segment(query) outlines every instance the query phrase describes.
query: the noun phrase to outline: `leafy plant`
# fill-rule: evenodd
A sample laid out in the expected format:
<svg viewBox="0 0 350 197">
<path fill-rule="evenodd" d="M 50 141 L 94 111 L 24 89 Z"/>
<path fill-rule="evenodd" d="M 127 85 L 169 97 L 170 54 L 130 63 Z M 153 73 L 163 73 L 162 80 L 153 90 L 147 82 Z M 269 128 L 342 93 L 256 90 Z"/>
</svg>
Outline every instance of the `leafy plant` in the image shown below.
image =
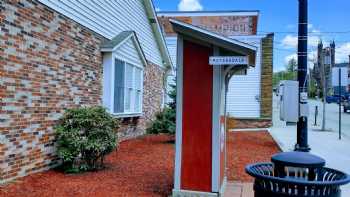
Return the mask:
<svg viewBox="0 0 350 197">
<path fill-rule="evenodd" d="M 105 155 L 113 151 L 117 146 L 117 139 L 116 130 L 119 124 L 117 120 L 112 117 L 103 107 L 84 107 L 86 108 L 71 109 L 67 110 L 55 128 L 55 131 L 57 139 L 57 154 L 63 161 L 63 169 L 67 172 L 75 172 L 92 170 L 96 170 L 102 168 Z"/>
<path fill-rule="evenodd" d="M 173 134 L 175 133 L 175 128 L 176 128 L 175 124 L 176 114 L 175 110 L 169 107 L 166 107 L 160 112 L 156 115 L 156 119 L 152 122 L 151 127 L 147 128 L 147 133 L 154 134 L 164 133 Z"/>
<path fill-rule="evenodd" d="M 171 90 L 168 94 L 171 99 L 171 100 L 164 109 L 156 115 L 156 119 L 154 120 L 149 128 L 147 128 L 147 133 L 153 134 L 166 133 L 171 134 L 175 134 L 176 126 L 176 87 L 175 85 L 171 85 Z"/>
</svg>

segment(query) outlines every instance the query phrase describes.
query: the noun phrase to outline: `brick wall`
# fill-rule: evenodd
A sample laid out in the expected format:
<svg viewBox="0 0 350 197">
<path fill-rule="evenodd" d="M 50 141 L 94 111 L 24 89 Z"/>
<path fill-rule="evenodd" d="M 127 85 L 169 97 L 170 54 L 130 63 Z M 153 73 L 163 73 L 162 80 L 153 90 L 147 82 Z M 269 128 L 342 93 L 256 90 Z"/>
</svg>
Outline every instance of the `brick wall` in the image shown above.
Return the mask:
<svg viewBox="0 0 350 197">
<path fill-rule="evenodd" d="M 34 0 L 1 0 L 0 8 L 0 100 L 0 182 L 52 167 L 58 162 L 55 152 L 55 140 L 53 128 L 57 119 L 61 116 L 65 109 L 83 106 L 101 105 L 102 99 L 102 57 L 99 46 L 105 38 L 50 9 Z M 143 131 L 147 123 L 159 108 L 162 97 L 160 93 L 162 86 L 162 71 L 156 65 L 150 64 L 145 68 L 144 95 L 144 106 L 145 116 L 132 122 L 123 119 L 123 128 L 133 128 L 125 135 L 131 135 L 138 130 Z"/>
<path fill-rule="evenodd" d="M 257 119 L 238 119 L 230 117 L 228 118 L 227 119 L 227 126 L 228 130 L 237 129 L 247 129 L 264 128 L 268 128 L 272 126 L 272 122 L 271 119 L 263 119 L 265 118 Z"/>
<path fill-rule="evenodd" d="M 263 38 L 262 41 L 262 59 L 261 80 L 261 118 L 267 118 L 272 119 L 272 107 L 273 89 L 272 85 L 273 67 L 273 43 L 274 35 L 270 34 L 266 36 L 268 37 Z"/>
</svg>

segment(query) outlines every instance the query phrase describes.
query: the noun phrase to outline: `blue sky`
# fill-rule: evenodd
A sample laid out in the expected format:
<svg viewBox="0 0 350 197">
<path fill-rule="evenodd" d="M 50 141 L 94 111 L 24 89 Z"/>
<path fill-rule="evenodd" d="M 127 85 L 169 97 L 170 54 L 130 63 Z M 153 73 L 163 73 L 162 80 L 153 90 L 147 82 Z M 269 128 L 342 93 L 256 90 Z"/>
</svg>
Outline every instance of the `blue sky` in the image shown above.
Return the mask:
<svg viewBox="0 0 350 197">
<path fill-rule="evenodd" d="M 296 57 L 297 33 L 298 0 L 154 0 L 156 8 L 162 11 L 187 10 L 204 10 L 208 11 L 213 10 L 260 10 L 258 34 L 263 34 L 267 32 L 275 32 L 274 55 L 274 72 L 283 69 L 288 59 Z M 326 46 L 333 39 L 336 43 L 336 61 L 340 63 L 344 62 L 348 62 L 348 56 L 350 53 L 350 20 L 350 0 L 309 0 L 309 61 L 310 67 L 314 58 L 318 40 L 322 39 Z"/>
</svg>

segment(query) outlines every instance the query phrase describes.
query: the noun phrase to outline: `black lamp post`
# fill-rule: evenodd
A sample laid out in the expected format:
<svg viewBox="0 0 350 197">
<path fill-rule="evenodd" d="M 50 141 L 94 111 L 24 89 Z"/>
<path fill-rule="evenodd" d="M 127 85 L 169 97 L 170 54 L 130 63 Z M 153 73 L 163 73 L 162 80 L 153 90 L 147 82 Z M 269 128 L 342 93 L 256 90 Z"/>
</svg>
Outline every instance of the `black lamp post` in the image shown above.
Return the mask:
<svg viewBox="0 0 350 197">
<path fill-rule="evenodd" d="M 308 0 L 299 0 L 299 14 L 298 37 L 298 70 L 299 92 L 299 99 L 300 109 L 302 105 L 307 105 L 307 94 L 308 90 L 307 81 L 307 58 L 308 52 L 307 54 L 308 47 L 307 49 L 308 37 Z M 310 149 L 308 145 L 308 120 L 307 115 L 299 117 L 297 125 L 297 143 L 295 146 L 296 151 L 308 152 Z"/>
</svg>

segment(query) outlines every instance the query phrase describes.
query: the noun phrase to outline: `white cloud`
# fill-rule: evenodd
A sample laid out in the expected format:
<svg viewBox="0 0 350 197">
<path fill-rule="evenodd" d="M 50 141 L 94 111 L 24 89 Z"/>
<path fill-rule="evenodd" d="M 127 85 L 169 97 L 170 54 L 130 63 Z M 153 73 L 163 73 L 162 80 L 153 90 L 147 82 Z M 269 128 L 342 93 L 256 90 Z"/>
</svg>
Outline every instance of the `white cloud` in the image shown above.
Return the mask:
<svg viewBox="0 0 350 197">
<path fill-rule="evenodd" d="M 296 48 L 298 44 L 298 40 L 297 36 L 290 35 L 286 35 L 283 39 L 281 43 L 284 48 Z"/>
<path fill-rule="evenodd" d="M 199 11 L 203 10 L 203 6 L 201 5 L 199 0 L 180 0 L 180 3 L 178 5 L 178 10 L 181 11 Z"/>
<path fill-rule="evenodd" d="M 282 39 L 281 44 L 281 46 L 284 48 L 289 49 L 293 49 L 297 48 L 298 44 L 298 37 L 296 36 L 291 35 L 287 35 Z M 313 35 L 308 37 L 308 46 L 311 47 L 317 47 L 320 40 L 321 39 L 320 36 Z"/>
<path fill-rule="evenodd" d="M 308 38 L 308 46 L 311 47 L 317 47 L 320 40 L 321 40 L 322 36 L 322 32 L 319 30 L 315 28 L 313 24 L 308 24 L 308 31 L 310 32 Z M 288 49 L 293 49 L 297 48 L 298 44 L 298 36 L 296 35 L 288 34 L 282 39 L 281 44 L 282 47 Z M 292 25 L 288 25 L 287 28 L 290 27 L 292 27 Z"/>
<path fill-rule="evenodd" d="M 298 60 L 297 59 L 297 54 L 295 53 L 290 55 L 289 55 L 285 57 L 285 64 L 289 64 L 287 63 L 292 59 Z"/>
<path fill-rule="evenodd" d="M 156 12 L 158 12 L 162 10 L 158 7 L 155 8 Z"/>
</svg>

